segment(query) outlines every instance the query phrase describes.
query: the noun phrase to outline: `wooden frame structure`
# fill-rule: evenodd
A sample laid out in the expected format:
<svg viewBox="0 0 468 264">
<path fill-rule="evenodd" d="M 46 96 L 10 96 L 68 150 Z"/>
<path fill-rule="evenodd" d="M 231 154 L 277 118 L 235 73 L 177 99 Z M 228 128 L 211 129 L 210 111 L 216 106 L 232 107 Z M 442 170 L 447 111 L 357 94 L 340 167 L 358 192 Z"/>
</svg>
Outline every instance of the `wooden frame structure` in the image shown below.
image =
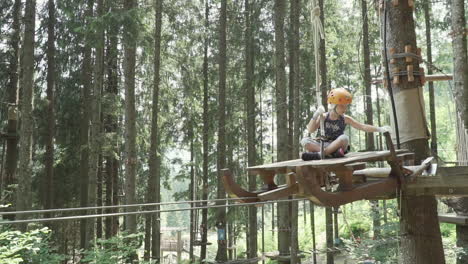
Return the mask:
<svg viewBox="0 0 468 264">
<path fill-rule="evenodd" d="M 393 198 L 399 189 L 410 195 L 468 195 L 468 169 L 441 168 L 439 173 L 435 175 L 436 164 L 431 164 L 433 158 L 428 158 L 420 165 L 414 166 L 414 154 L 406 150 L 394 150 L 389 133 L 385 134 L 389 150 L 351 153 L 342 158 L 307 161 L 299 159 L 246 168 L 251 175 L 257 175 L 261 177 L 265 186 L 260 190 L 249 192 L 236 183 L 230 171 L 225 169 L 222 176 L 226 192 L 232 197 L 241 198 L 241 202 L 253 202 L 283 199 L 292 196 L 306 197 L 317 205 L 334 207 L 364 199 L 384 199 Z M 389 167 L 385 168 L 366 168 L 367 162 L 386 161 Z M 286 177 L 286 184 L 278 186 L 274 181 L 275 177 Z M 459 173 L 454 175 L 455 170 Z"/>
</svg>

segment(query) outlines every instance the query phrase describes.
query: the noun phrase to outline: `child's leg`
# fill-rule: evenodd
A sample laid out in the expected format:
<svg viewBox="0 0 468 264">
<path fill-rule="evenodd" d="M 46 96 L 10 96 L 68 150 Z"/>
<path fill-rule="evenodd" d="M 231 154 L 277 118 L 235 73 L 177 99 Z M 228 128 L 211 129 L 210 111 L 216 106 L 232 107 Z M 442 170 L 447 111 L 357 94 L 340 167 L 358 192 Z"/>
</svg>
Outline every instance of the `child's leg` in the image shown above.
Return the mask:
<svg viewBox="0 0 468 264">
<path fill-rule="evenodd" d="M 320 150 L 320 144 L 316 141 L 309 137 L 308 137 L 301 139 L 301 144 L 304 148 L 306 152 L 319 152 Z"/>
<path fill-rule="evenodd" d="M 347 136 L 343 134 L 343 135 L 340 136 L 331 143 L 324 149 L 325 155 L 329 155 L 333 153 L 340 148 L 346 149 L 349 143 L 349 141 L 348 136 Z"/>
</svg>

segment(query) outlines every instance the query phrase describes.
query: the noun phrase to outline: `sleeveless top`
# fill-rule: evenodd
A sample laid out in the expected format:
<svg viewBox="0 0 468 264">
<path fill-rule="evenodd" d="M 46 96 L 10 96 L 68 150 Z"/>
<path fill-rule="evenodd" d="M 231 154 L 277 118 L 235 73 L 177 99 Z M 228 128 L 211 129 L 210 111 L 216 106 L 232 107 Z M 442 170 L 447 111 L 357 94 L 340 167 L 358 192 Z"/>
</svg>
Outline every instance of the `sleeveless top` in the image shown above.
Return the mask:
<svg viewBox="0 0 468 264">
<path fill-rule="evenodd" d="M 331 120 L 330 117 L 330 113 L 327 113 L 326 117 L 324 121 L 325 131 L 325 135 L 328 140 L 332 141 L 336 139 L 340 136 L 343 135 L 346 127 L 346 125 L 344 117 L 340 115 L 338 119 L 336 120 Z"/>
</svg>

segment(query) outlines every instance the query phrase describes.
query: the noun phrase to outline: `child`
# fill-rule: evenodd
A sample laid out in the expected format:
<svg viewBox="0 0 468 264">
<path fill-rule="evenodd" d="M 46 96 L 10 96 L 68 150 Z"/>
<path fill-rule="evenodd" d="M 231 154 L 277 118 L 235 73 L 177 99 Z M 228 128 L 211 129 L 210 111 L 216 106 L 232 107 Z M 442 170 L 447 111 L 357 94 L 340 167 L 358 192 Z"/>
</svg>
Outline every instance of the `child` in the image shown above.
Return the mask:
<svg viewBox="0 0 468 264">
<path fill-rule="evenodd" d="M 317 128 L 320 129 L 320 117 L 324 117 L 325 135 L 324 148 L 324 155 L 330 157 L 343 157 L 347 151 L 349 142 L 348 138 L 344 133 L 347 124 L 348 124 L 357 129 L 367 132 L 377 132 L 382 133 L 390 131 L 390 127 L 376 127 L 371 125 L 359 123 L 351 117 L 345 114 L 348 106 L 352 101 L 352 96 L 345 88 L 338 88 L 330 91 L 328 95 L 329 112 L 325 112 L 323 106 L 319 106 L 307 126 L 308 132 L 311 133 L 315 132 Z M 301 155 L 303 160 L 317 160 L 322 158 L 320 155 L 320 142 L 309 137 L 301 139 L 301 145 L 305 148 L 305 152 Z"/>
</svg>

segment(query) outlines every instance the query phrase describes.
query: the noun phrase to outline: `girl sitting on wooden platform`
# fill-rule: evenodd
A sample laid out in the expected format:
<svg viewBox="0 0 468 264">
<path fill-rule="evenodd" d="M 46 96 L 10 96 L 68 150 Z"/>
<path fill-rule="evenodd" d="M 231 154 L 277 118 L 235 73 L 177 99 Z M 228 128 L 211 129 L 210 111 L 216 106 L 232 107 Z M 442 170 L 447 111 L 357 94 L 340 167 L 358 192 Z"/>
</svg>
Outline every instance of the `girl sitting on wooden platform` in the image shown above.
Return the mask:
<svg viewBox="0 0 468 264">
<path fill-rule="evenodd" d="M 330 91 L 328 95 L 328 102 L 330 111 L 326 112 L 323 106 L 319 106 L 307 126 L 308 133 L 314 133 L 318 128 L 320 132 L 320 117 L 324 118 L 324 133 L 317 133 L 323 136 L 319 139 L 313 139 L 310 137 L 306 137 L 301 140 L 301 145 L 305 148 L 305 152 L 301 155 L 303 160 L 315 160 L 322 159 L 320 152 L 320 140 L 324 141 L 324 152 L 325 157 L 339 158 L 344 156 L 347 152 L 349 148 L 349 140 L 348 136 L 344 134 L 345 129 L 348 124 L 357 129 L 367 132 L 376 132 L 383 133 L 391 130 L 389 126 L 379 127 L 361 123 L 355 120 L 351 117 L 345 114 L 349 105 L 352 101 L 352 96 L 345 88 L 337 88 Z"/>
</svg>

